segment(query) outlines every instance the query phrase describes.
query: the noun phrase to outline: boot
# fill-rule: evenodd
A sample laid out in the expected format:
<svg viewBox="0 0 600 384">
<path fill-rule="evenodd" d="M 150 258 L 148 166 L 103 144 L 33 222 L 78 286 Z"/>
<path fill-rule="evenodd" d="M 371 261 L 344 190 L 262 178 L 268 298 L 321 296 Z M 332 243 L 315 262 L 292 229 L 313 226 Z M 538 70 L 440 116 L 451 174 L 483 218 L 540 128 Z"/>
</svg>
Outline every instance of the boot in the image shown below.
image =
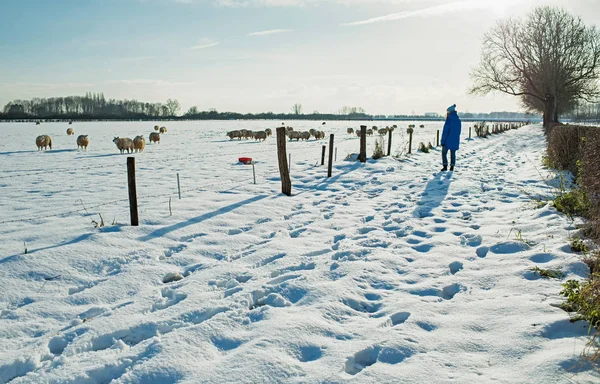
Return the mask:
<svg viewBox="0 0 600 384">
<path fill-rule="evenodd" d="M 441 170 L 441 172 L 447 171 L 448 169 L 446 165 L 445 164 Z"/>
<path fill-rule="evenodd" d="M 450 166 L 450 171 L 454 171 L 454 166 L 452 166 L 454 165 Z"/>
</svg>

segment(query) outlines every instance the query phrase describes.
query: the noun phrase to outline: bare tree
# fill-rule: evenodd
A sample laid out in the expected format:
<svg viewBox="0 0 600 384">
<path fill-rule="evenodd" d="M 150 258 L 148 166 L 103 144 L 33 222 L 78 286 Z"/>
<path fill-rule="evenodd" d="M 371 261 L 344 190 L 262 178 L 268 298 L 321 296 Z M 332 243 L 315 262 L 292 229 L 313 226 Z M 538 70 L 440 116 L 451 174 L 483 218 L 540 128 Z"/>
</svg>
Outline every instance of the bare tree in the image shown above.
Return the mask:
<svg viewBox="0 0 600 384">
<path fill-rule="evenodd" d="M 168 99 L 165 103 L 165 105 L 168 111 L 168 115 L 171 116 L 175 116 L 180 109 L 180 103 L 175 99 Z"/>
<path fill-rule="evenodd" d="M 185 114 L 186 116 L 197 115 L 199 112 L 198 108 L 195 106 L 191 106 Z"/>
<path fill-rule="evenodd" d="M 493 91 L 497 91 L 520 97 L 523 104 L 528 110 L 543 113 L 544 124 L 546 128 L 558 121 L 558 115 L 570 112 L 577 104 L 578 99 L 590 101 L 599 95 L 598 82 L 600 75 L 600 32 L 594 27 L 587 27 L 579 17 L 575 17 L 561 9 L 546 6 L 537 8 L 524 20 L 516 20 L 512 19 L 501 21 L 484 36 L 481 63 L 471 74 L 474 82 L 470 92 L 476 94 L 486 94 Z"/>
<path fill-rule="evenodd" d="M 292 112 L 297 115 L 300 115 L 302 112 L 302 105 L 298 103 L 297 103 L 292 106 Z"/>
</svg>

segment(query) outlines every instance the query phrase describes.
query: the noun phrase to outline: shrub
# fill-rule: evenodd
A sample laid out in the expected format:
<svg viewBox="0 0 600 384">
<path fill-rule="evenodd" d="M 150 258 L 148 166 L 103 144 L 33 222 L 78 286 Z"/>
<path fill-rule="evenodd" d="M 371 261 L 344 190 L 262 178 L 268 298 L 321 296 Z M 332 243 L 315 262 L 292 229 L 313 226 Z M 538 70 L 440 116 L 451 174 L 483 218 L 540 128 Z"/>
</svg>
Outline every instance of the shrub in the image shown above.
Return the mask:
<svg viewBox="0 0 600 384">
<path fill-rule="evenodd" d="M 542 269 L 536 266 L 536 267 L 532 268 L 531 271 L 543 278 L 547 279 L 552 278 L 561 279 L 564 277 L 564 273 L 559 269 Z"/>
<path fill-rule="evenodd" d="M 372 157 L 372 159 L 378 159 L 384 157 L 384 155 L 383 148 L 384 144 L 382 139 L 377 139 L 375 142 L 375 148 Z"/>
<path fill-rule="evenodd" d="M 575 252 L 581 252 L 585 253 L 589 252 L 589 248 L 584 242 L 582 239 L 576 236 L 572 236 L 570 240 L 571 240 L 571 250 Z"/>
<path fill-rule="evenodd" d="M 578 174 L 577 161 L 582 158 L 584 138 L 589 130 L 594 128 L 575 126 L 556 125 L 549 130 L 547 142 L 547 155 L 551 164 L 562 170 L 569 170 L 574 175 Z"/>
<path fill-rule="evenodd" d="M 584 150 L 580 164 L 580 184 L 585 191 L 588 198 L 589 204 L 588 220 L 586 231 L 588 236 L 600 242 L 600 128 L 595 129 L 590 129 L 583 141 Z"/>
<path fill-rule="evenodd" d="M 596 327 L 600 326 L 600 275 L 592 275 L 590 279 L 582 282 L 575 280 L 568 280 L 566 283 L 562 284 L 563 288 L 559 293 L 568 300 L 562 306 L 567 312 L 575 312 L 575 316 L 570 320 L 573 322 L 581 320 L 588 321 L 592 327 Z"/>
<path fill-rule="evenodd" d="M 558 211 L 563 213 L 571 219 L 576 216 L 587 217 L 590 207 L 585 192 L 581 189 L 576 187 L 571 190 L 562 192 L 554 199 L 553 205 Z"/>
</svg>

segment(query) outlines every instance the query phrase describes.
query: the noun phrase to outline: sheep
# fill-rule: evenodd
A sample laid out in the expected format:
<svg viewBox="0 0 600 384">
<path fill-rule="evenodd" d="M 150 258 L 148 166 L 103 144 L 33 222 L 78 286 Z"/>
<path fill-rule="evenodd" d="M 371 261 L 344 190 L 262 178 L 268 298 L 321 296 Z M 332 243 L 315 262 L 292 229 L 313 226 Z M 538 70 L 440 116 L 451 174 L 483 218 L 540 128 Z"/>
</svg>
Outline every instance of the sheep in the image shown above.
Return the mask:
<svg viewBox="0 0 600 384">
<path fill-rule="evenodd" d="M 354 129 L 352 128 L 347 128 L 347 132 L 348 134 L 352 134 L 354 133 Z"/>
<path fill-rule="evenodd" d="M 74 131 L 73 128 L 68 128 L 66 132 L 68 136 L 69 135 L 74 135 Z"/>
<path fill-rule="evenodd" d="M 296 138 L 297 142 L 300 138 L 300 132 L 291 131 L 287 134 L 290 141 Z"/>
<path fill-rule="evenodd" d="M 162 133 L 166 133 L 167 132 L 167 128 L 163 126 L 164 127 L 160 127 L 159 131 L 162 135 Z"/>
<path fill-rule="evenodd" d="M 286 132 L 292 132 L 294 131 L 293 127 L 286 127 Z"/>
<path fill-rule="evenodd" d="M 368 136 L 372 136 L 373 135 L 373 131 L 372 129 L 368 129 L 367 128 L 366 133 Z"/>
<path fill-rule="evenodd" d="M 242 138 L 242 134 L 239 130 L 236 130 L 228 132 L 227 133 L 226 135 L 232 140 L 235 138 L 241 139 Z"/>
<path fill-rule="evenodd" d="M 309 140 L 311 136 L 310 132 L 306 131 L 300 133 L 300 139 L 305 140 Z"/>
<path fill-rule="evenodd" d="M 155 125 L 154 128 L 155 131 L 159 131 L 159 126 L 157 125 Z"/>
<path fill-rule="evenodd" d="M 311 136 L 315 136 L 316 137 L 317 130 L 314 129 L 310 129 L 309 132 Z"/>
<path fill-rule="evenodd" d="M 263 131 L 258 131 L 256 132 L 255 132 L 253 137 L 254 137 L 255 140 L 266 140 L 267 136 L 267 133 Z"/>
<path fill-rule="evenodd" d="M 127 153 L 133 152 L 134 148 L 133 140 L 129 138 L 125 138 L 115 137 L 113 140 L 117 147 L 120 151 L 120 153 L 124 153 L 125 150 L 127 150 Z"/>
<path fill-rule="evenodd" d="M 242 138 L 249 139 L 247 138 L 252 137 L 252 131 L 246 130 L 247 129 L 243 129 L 239 131 L 240 133 L 240 139 Z"/>
<path fill-rule="evenodd" d="M 378 130 L 378 133 L 382 136 L 386 135 L 388 133 L 389 129 L 390 128 L 382 128 Z"/>
<path fill-rule="evenodd" d="M 266 132 L 267 136 L 272 136 L 272 130 L 268 128 L 266 129 L 265 130 L 265 134 Z"/>
<path fill-rule="evenodd" d="M 42 149 L 46 150 L 48 146 L 51 150 L 52 148 L 52 141 L 50 136 L 46 135 L 41 135 L 36 138 L 36 144 L 38 148 L 38 151 Z"/>
<path fill-rule="evenodd" d="M 137 136 L 133 139 L 133 148 L 134 148 L 136 152 L 141 152 L 145 149 L 146 141 L 145 143 L 145 138 L 141 135 Z"/>
<path fill-rule="evenodd" d="M 374 131 L 378 131 L 378 127 L 376 126 L 372 126 L 372 130 Z"/>
<path fill-rule="evenodd" d="M 325 133 L 322 131 L 317 131 L 315 134 L 315 139 L 318 140 L 325 138 Z"/>
<path fill-rule="evenodd" d="M 89 140 L 88 135 L 82 135 L 78 136 L 77 140 L 76 140 L 78 148 L 79 150 L 79 148 L 87 150 L 87 146 L 89 145 Z"/>
<path fill-rule="evenodd" d="M 155 143 L 153 142 L 160 143 L 160 134 L 156 132 L 152 132 L 151 134 L 150 132 L 149 139 L 150 143 Z"/>
</svg>

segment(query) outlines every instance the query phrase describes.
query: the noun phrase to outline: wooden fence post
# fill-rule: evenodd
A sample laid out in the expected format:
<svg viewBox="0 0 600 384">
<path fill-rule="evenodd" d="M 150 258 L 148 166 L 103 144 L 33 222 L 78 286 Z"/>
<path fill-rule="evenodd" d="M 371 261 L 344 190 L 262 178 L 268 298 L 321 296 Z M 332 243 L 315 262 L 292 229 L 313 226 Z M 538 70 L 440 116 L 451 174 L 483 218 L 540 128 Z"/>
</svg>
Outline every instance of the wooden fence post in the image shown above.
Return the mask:
<svg viewBox="0 0 600 384">
<path fill-rule="evenodd" d="M 367 157 L 366 154 L 366 132 L 367 126 L 361 124 L 360 129 L 361 127 L 360 142 L 360 147 L 359 160 L 362 162 L 366 162 Z"/>
<path fill-rule="evenodd" d="M 328 178 L 332 176 L 332 172 L 333 154 L 334 138 L 334 134 L 330 134 L 329 151 L 329 155 L 328 174 Z"/>
<path fill-rule="evenodd" d="M 469 127 L 469 139 L 471 139 L 471 133 L 472 127 Z"/>
<path fill-rule="evenodd" d="M 387 156 L 389 156 L 391 155 L 392 141 L 392 135 L 393 131 L 391 130 L 389 130 L 388 135 L 388 147 Z"/>
<path fill-rule="evenodd" d="M 177 179 L 178 193 L 179 199 L 181 199 L 181 195 L 180 182 L 180 177 L 178 172 L 177 175 Z"/>
<path fill-rule="evenodd" d="M 436 139 L 436 146 L 437 148 L 440 144 L 439 143 L 440 130 L 437 130 Z"/>
<path fill-rule="evenodd" d="M 412 144 L 412 139 L 413 131 L 411 130 L 409 134 L 409 139 L 408 154 L 409 154 L 413 153 L 411 152 Z"/>
<path fill-rule="evenodd" d="M 321 165 L 324 165 L 325 158 L 326 146 L 327 145 L 323 145 L 322 148 L 322 154 L 321 161 Z"/>
<path fill-rule="evenodd" d="M 334 161 L 337 161 L 337 146 L 335 149 L 335 154 Z"/>
<path fill-rule="evenodd" d="M 254 184 L 256 184 L 256 179 L 255 168 L 254 161 L 252 161 L 252 165 L 253 175 Z"/>
<path fill-rule="evenodd" d="M 131 226 L 138 226 L 139 224 L 138 210 L 137 197 L 136 187 L 135 168 L 135 157 L 128 157 L 127 160 L 128 187 L 129 197 L 130 210 Z"/>
<path fill-rule="evenodd" d="M 288 196 L 291 196 L 291 182 L 289 170 L 289 167 L 287 163 L 286 146 L 286 127 L 281 127 L 276 129 L 277 137 L 277 145 L 278 159 L 280 175 L 282 186 L 282 193 Z"/>
</svg>

